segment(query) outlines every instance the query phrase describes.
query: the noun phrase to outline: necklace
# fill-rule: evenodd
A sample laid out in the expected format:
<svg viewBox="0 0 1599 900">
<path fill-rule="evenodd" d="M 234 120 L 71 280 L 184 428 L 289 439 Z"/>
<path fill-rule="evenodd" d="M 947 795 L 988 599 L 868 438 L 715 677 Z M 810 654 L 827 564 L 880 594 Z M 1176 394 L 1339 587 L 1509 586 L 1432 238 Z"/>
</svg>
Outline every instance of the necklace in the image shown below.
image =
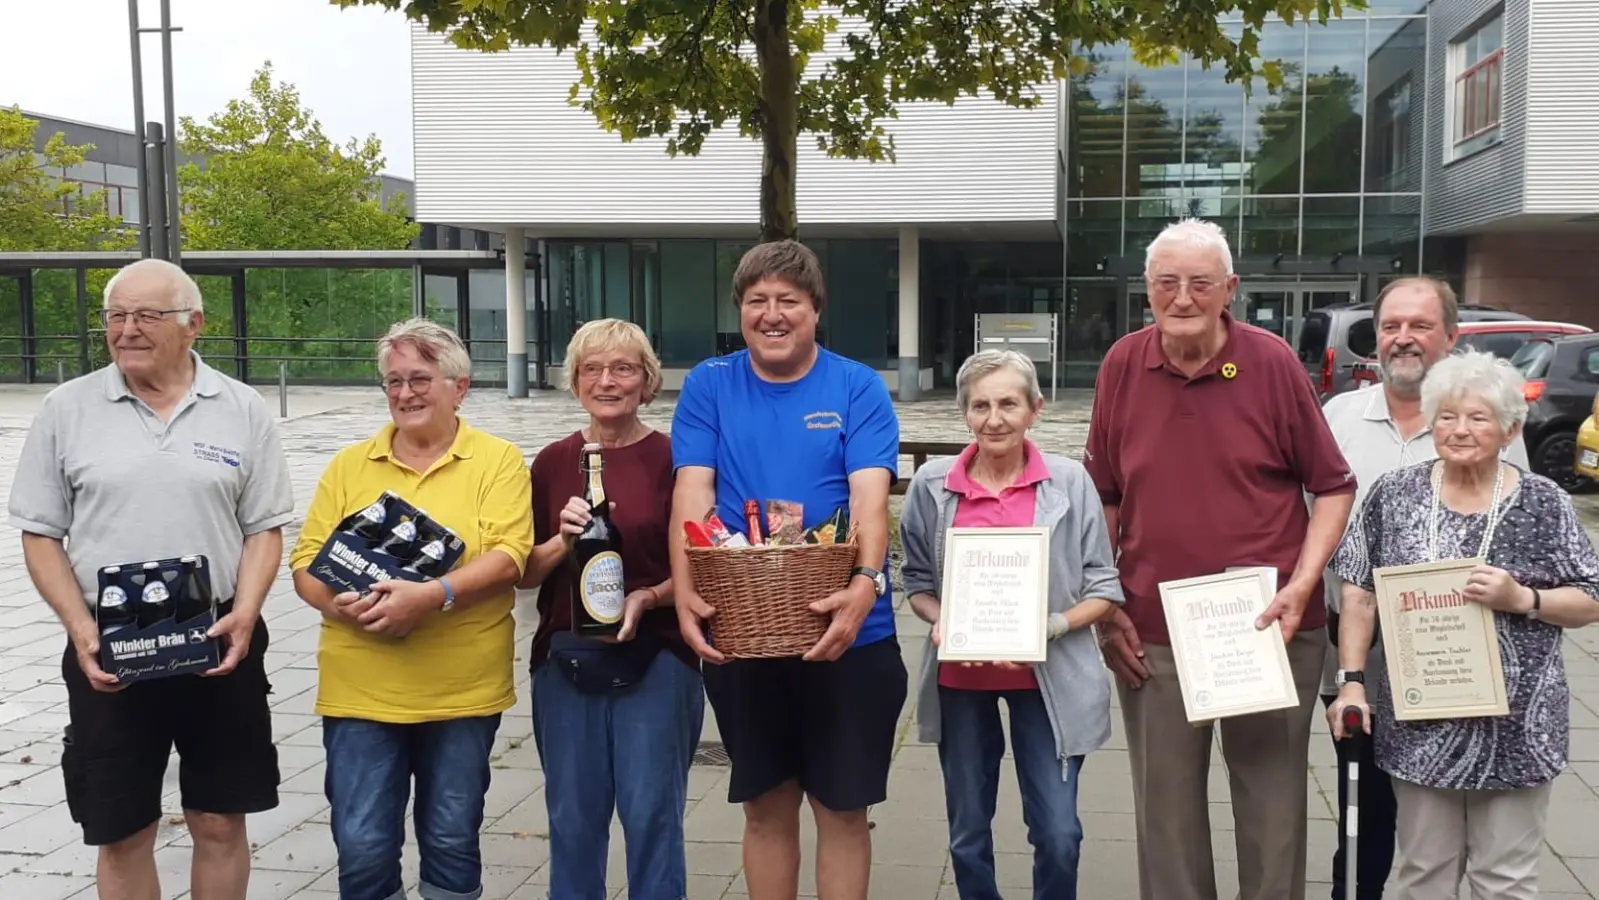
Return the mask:
<svg viewBox="0 0 1599 900">
<path fill-rule="evenodd" d="M 1498 508 L 1500 503 L 1504 480 L 1504 466 L 1501 462 L 1496 468 L 1496 475 L 1484 530 L 1477 556 L 1487 562 L 1498 519 Z M 1441 461 L 1434 464 L 1431 476 L 1431 483 L 1434 494 L 1429 525 L 1429 544 L 1432 562 L 1440 559 L 1439 537 L 1441 510 L 1442 471 L 1444 465 Z"/>
</svg>

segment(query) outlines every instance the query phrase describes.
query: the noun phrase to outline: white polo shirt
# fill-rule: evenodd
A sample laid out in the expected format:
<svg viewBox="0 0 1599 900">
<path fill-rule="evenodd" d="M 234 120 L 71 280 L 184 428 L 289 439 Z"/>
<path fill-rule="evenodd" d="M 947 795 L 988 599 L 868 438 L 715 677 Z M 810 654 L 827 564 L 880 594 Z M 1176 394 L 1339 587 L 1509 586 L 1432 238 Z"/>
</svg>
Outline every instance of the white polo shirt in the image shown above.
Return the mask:
<svg viewBox="0 0 1599 900">
<path fill-rule="evenodd" d="M 10 523 L 19 530 L 61 539 L 87 603 L 97 601 L 97 571 L 104 566 L 199 554 L 209 557 L 215 597 L 232 599 L 245 536 L 287 525 L 293 517 L 292 487 L 275 420 L 257 391 L 212 369 L 191 351 L 196 373 L 189 392 L 166 422 L 130 391 L 115 364 L 61 385 L 47 395 L 33 421 L 20 456 L 9 500 Z"/>
<path fill-rule="evenodd" d="M 1402 437 L 1390 411 L 1386 392 L 1380 384 L 1336 395 L 1325 403 L 1323 411 L 1334 437 L 1357 480 L 1355 505 L 1349 520 L 1350 528 L 1356 524 L 1371 486 L 1385 473 L 1404 466 L 1438 458 L 1431 429 L 1425 428 L 1407 440 Z M 1524 441 L 1518 437 L 1503 453 L 1503 458 L 1526 472 L 1530 467 Z M 1342 581 L 1330 570 L 1324 576 L 1328 610 L 1340 610 Z M 1334 682 L 1337 666 L 1337 648 L 1329 645 L 1322 687 L 1323 695 L 1336 693 Z M 1365 666 L 1369 685 L 1375 666 L 1384 665 L 1379 647 L 1373 649 Z"/>
</svg>

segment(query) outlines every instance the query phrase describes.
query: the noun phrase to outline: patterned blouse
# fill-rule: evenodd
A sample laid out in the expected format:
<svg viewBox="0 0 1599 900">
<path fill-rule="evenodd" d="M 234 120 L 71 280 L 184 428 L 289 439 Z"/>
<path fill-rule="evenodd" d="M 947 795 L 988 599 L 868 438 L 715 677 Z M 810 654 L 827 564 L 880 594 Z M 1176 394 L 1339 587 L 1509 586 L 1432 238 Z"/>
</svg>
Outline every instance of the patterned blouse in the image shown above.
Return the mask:
<svg viewBox="0 0 1599 900">
<path fill-rule="evenodd" d="M 1566 766 L 1569 741 L 1569 694 L 1560 646 L 1563 629 L 1516 614 L 1494 612 L 1510 709 L 1508 716 L 1401 722 L 1394 718 L 1387 667 L 1379 668 L 1371 697 L 1377 765 L 1391 775 L 1422 786 L 1446 789 L 1506 789 L 1535 787 L 1555 778 Z M 1599 560 L 1569 497 L 1552 480 L 1522 471 L 1520 483 L 1501 502 L 1501 517 L 1488 552 L 1488 563 L 1506 571 L 1517 583 L 1540 590 L 1575 586 L 1599 600 Z M 1434 499 L 1431 479 L 1433 460 L 1390 471 L 1376 481 L 1329 566 L 1343 580 L 1373 591 L 1373 568 L 1430 562 L 1429 525 Z M 1442 506 L 1439 524 L 1440 559 L 1476 556 L 1487 521 L 1487 511 L 1464 516 Z"/>
</svg>

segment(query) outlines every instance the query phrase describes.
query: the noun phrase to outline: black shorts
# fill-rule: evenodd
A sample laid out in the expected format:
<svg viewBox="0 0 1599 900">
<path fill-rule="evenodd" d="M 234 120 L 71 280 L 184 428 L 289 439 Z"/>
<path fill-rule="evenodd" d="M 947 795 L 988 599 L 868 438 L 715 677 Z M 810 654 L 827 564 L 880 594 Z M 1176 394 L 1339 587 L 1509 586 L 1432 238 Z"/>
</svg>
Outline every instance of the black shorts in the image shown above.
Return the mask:
<svg viewBox="0 0 1599 900">
<path fill-rule="evenodd" d="M 135 683 L 115 693 L 95 692 L 82 671 L 70 639 L 61 664 L 69 698 L 70 722 L 65 733 L 62 766 L 70 815 L 82 828 L 86 845 L 110 845 L 133 836 L 160 818 L 164 775 L 174 743 L 179 754 L 181 800 L 183 809 L 220 814 L 248 814 L 276 808 L 280 776 L 272 734 L 264 656 L 270 639 L 264 620 L 254 628 L 250 649 L 234 672 L 217 678 L 188 675 Z"/>
<path fill-rule="evenodd" d="M 852 647 L 835 662 L 806 662 L 798 658 L 737 660 L 703 667 L 704 685 L 732 766 L 728 802 L 740 803 L 753 800 L 788 781 L 797 780 L 804 791 L 828 809 L 846 812 L 884 802 L 899 719 L 907 696 L 907 673 L 896 638 L 891 637 L 862 646 Z"/>
</svg>

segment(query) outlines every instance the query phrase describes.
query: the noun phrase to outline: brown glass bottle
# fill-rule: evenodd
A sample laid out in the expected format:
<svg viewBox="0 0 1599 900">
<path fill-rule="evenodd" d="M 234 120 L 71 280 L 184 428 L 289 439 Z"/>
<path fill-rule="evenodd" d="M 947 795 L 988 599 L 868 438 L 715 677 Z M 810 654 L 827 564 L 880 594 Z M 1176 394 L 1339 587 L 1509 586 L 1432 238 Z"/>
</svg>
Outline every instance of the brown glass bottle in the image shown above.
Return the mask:
<svg viewBox="0 0 1599 900">
<path fill-rule="evenodd" d="M 621 536 L 610 517 L 610 507 L 604 487 L 601 447 L 598 443 L 585 443 L 580 462 L 580 471 L 584 484 L 584 498 L 590 506 L 590 521 L 574 540 L 569 557 L 573 573 L 571 606 L 572 630 L 579 635 L 593 637 L 616 635 L 621 629 L 625 594 Z"/>
</svg>

